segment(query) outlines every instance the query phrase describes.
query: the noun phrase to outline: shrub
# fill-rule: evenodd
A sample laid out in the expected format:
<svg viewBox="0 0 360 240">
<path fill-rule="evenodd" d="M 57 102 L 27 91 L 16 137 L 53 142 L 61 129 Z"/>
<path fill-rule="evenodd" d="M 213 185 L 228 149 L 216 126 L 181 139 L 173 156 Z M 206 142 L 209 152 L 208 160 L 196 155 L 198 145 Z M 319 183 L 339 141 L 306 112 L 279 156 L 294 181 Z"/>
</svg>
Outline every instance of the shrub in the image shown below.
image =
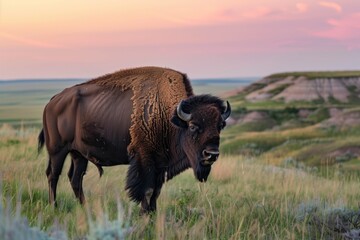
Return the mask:
<svg viewBox="0 0 360 240">
<path fill-rule="evenodd" d="M 31 227 L 28 222 L 26 218 L 20 216 L 20 203 L 18 203 L 16 210 L 15 216 L 11 215 L 11 211 L 10 207 L 3 208 L 2 200 L 0 203 L 0 239 L 5 240 L 23 239 L 32 240 L 68 240 L 67 236 L 65 232 L 58 230 L 53 229 L 52 233 L 48 234 L 42 231 L 37 227 Z"/>
<path fill-rule="evenodd" d="M 342 155 L 336 156 L 335 158 L 335 162 L 338 163 L 346 162 L 351 160 L 357 158 L 357 155 L 352 153 L 351 151 L 348 151 L 346 152 Z"/>
<path fill-rule="evenodd" d="M 3 201 L 0 201 L 0 240 L 16 240 L 20 239 L 33 240 L 65 240 L 69 239 L 65 231 L 63 230 L 56 224 L 51 227 L 49 232 L 44 232 L 38 227 L 33 227 L 29 225 L 27 218 L 21 216 L 21 201 L 18 201 L 14 216 L 12 212 L 9 198 L 6 202 L 6 208 L 3 207 Z M 117 219 L 111 220 L 106 212 L 98 216 L 94 220 L 91 216 L 90 212 L 88 210 L 88 217 L 89 233 L 81 239 L 94 240 L 117 240 L 124 239 L 130 233 L 132 229 L 129 225 L 129 221 L 125 221 L 123 208 L 118 200 Z M 0 192 L 0 199 L 3 199 Z"/>
<path fill-rule="evenodd" d="M 300 203 L 295 209 L 295 218 L 298 222 L 302 222 L 306 224 L 308 228 L 308 231 L 312 238 L 317 238 L 322 235 L 324 239 L 333 239 L 347 237 L 352 236 L 360 230 L 360 210 L 353 210 L 346 207 L 342 203 L 332 206 L 318 200 L 309 200 L 311 201 Z"/>
<path fill-rule="evenodd" d="M 121 204 L 119 200 L 117 202 L 117 219 L 112 221 L 109 219 L 109 215 L 106 211 L 94 220 L 88 210 L 89 233 L 86 239 L 91 240 L 116 240 L 125 239 L 126 235 L 130 233 L 132 229 L 129 225 L 129 223 L 125 221 L 124 216 L 124 211 Z"/>
<path fill-rule="evenodd" d="M 330 116 L 329 112 L 327 108 L 320 108 L 315 111 L 315 112 L 310 114 L 308 118 L 308 120 L 309 120 L 314 123 L 318 123 L 324 120 L 329 118 Z"/>
<path fill-rule="evenodd" d="M 282 167 L 283 166 L 287 168 L 293 168 L 297 169 L 310 173 L 316 173 L 318 172 L 318 168 L 316 167 L 307 166 L 302 162 L 297 161 L 296 159 L 292 157 L 287 157 L 289 158 L 284 159 L 282 163 Z"/>
</svg>

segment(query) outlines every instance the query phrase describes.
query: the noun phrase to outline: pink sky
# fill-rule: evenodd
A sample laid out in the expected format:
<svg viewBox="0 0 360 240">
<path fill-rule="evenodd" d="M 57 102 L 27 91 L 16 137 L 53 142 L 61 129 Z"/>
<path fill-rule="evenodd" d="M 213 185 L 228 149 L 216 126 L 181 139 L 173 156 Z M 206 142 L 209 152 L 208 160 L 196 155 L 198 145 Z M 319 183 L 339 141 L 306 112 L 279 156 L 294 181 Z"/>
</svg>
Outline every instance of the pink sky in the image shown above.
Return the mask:
<svg viewBox="0 0 360 240">
<path fill-rule="evenodd" d="M 31 78 L 55 78 L 72 77 L 91 78 L 124 68 L 148 65 L 153 65 L 173 68 L 189 74 L 189 78 L 260 76 L 282 71 L 323 70 L 347 70 L 360 69 L 360 0 L 319 1 L 313 0 L 294 1 L 266 0 L 207 0 L 157 1 L 139 0 L 126 1 L 110 0 L 105 1 L 85 0 L 68 1 L 58 0 L 35 0 L 31 1 L 15 0 L 0 0 L 0 79 Z"/>
</svg>

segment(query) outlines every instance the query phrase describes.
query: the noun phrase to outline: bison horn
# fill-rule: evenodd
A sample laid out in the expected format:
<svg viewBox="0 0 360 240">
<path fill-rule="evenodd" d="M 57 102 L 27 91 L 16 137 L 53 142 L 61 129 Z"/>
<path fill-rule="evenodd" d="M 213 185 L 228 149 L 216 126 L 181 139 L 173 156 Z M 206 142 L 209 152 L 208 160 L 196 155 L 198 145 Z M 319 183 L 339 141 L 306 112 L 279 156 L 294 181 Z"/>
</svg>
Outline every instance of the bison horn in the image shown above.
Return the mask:
<svg viewBox="0 0 360 240">
<path fill-rule="evenodd" d="M 223 119 L 224 120 L 225 120 L 229 117 L 231 113 L 231 109 L 230 105 L 228 101 L 225 102 L 227 103 L 223 102 L 223 107 L 225 108 L 223 113 L 221 115 Z"/>
<path fill-rule="evenodd" d="M 177 113 L 178 117 L 184 121 L 188 122 L 191 118 L 191 114 L 188 114 L 184 112 L 183 113 L 182 106 L 184 102 L 183 100 L 178 104 L 177 109 Z"/>
</svg>

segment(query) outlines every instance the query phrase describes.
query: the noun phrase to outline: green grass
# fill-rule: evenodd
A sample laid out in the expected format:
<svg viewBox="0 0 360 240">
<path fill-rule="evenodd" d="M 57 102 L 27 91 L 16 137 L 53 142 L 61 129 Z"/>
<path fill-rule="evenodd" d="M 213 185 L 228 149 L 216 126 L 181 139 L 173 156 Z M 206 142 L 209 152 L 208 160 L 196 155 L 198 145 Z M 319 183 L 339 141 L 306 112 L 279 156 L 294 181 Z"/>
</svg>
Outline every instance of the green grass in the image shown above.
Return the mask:
<svg viewBox="0 0 360 240">
<path fill-rule="evenodd" d="M 59 209 L 54 209 L 47 204 L 47 180 L 45 174 L 47 159 L 45 151 L 38 157 L 36 151 L 37 133 L 24 129 L 1 134 L 0 141 L 9 145 L 0 149 L 3 202 L 6 206 L 13 205 L 21 199 L 21 214 L 28 218 L 30 226 L 38 226 L 45 231 L 49 231 L 54 222 L 72 238 L 81 238 L 89 233 L 89 214 L 94 218 L 100 219 L 105 215 L 112 221 L 117 219 L 117 203 L 119 198 L 125 210 L 125 222 L 133 229 L 127 238 L 132 239 L 296 239 L 308 239 L 315 234 L 318 239 L 325 239 L 322 228 L 315 229 L 315 233 L 310 231 L 305 220 L 299 221 L 299 206 L 317 200 L 330 206 L 335 206 L 341 201 L 343 208 L 356 209 L 360 195 L 360 178 L 355 175 L 349 178 L 334 177 L 324 178 L 295 169 L 286 169 L 264 165 L 263 159 L 224 155 L 215 163 L 207 183 L 197 183 L 191 170 L 185 172 L 166 183 L 158 200 L 158 213 L 150 217 L 138 216 L 139 206 L 131 203 L 123 190 L 127 167 L 123 166 L 106 168 L 104 175 L 100 180 L 96 168 L 91 163 L 84 179 L 84 188 L 88 207 L 81 207 L 76 201 L 65 173 L 69 167 L 68 159 L 59 182 L 58 195 Z"/>
<path fill-rule="evenodd" d="M 249 102 L 239 95 L 229 97 L 229 101 L 235 114 L 245 109 L 249 111 L 262 110 L 282 110 L 288 108 L 305 109 L 328 108 L 357 108 L 359 105 L 359 99 L 355 97 L 349 103 L 334 101 L 325 102 L 321 101 L 298 101 L 286 102 L 279 100 L 270 100 L 253 102 Z"/>
<path fill-rule="evenodd" d="M 326 78 L 345 78 L 360 77 L 360 71 L 307 71 L 309 72 L 306 71 L 302 72 L 290 72 L 278 73 L 270 75 L 267 78 L 273 79 L 278 78 L 284 78 L 292 76 L 293 77 L 305 77 L 309 79 Z"/>
<path fill-rule="evenodd" d="M 331 157 L 331 153 L 339 149 L 345 149 L 358 146 L 360 139 L 359 129 L 353 128 L 343 130 L 329 129 L 323 129 L 312 126 L 291 129 L 256 132 L 240 131 L 238 125 L 227 129 L 222 136 L 221 150 L 226 153 L 233 154 L 240 154 L 252 156 L 259 156 L 259 158 L 268 159 L 263 162 L 276 165 L 281 165 L 285 159 L 290 157 L 309 166 L 340 166 L 345 170 L 350 170 L 359 169 L 358 166 L 354 166 L 354 161 L 345 161 L 341 162 L 338 158 L 337 162 L 335 157 Z M 356 155 L 353 158 L 360 160 Z"/>
<path fill-rule="evenodd" d="M 283 84 L 279 86 L 273 89 L 272 89 L 266 93 L 269 93 L 273 96 L 277 95 L 278 94 L 279 94 L 288 87 L 292 85 L 290 84 Z"/>
<path fill-rule="evenodd" d="M 318 109 L 309 115 L 307 119 L 308 120 L 314 123 L 318 123 L 327 119 L 330 117 L 329 110 L 326 108 L 318 108 Z"/>
<path fill-rule="evenodd" d="M 254 144 L 259 146 L 263 146 L 267 150 L 272 147 L 277 146 L 281 144 L 290 139 L 303 140 L 325 137 L 327 134 L 313 127 L 308 127 L 306 128 L 302 128 L 279 131 L 250 132 L 246 133 L 239 134 L 231 129 L 226 130 L 222 136 L 223 141 L 221 146 L 225 151 L 229 153 L 233 153 L 233 148 L 227 145 L 238 147 L 242 146 L 241 142 L 248 144 Z"/>
</svg>

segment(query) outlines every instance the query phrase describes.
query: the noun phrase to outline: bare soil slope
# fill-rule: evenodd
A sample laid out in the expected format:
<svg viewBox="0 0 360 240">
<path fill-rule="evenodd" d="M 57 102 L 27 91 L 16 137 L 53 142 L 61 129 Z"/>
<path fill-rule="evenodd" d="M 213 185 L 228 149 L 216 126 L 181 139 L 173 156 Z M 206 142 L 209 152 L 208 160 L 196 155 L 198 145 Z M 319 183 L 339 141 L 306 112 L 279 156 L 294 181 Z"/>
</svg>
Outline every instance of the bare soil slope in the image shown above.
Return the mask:
<svg viewBox="0 0 360 240">
<path fill-rule="evenodd" d="M 311 72 L 304 72 L 303 74 L 299 73 L 277 74 L 271 75 L 262 79 L 239 91 L 238 94 L 245 94 L 245 99 L 252 102 L 268 100 L 282 100 L 286 102 L 299 101 L 313 101 L 320 100 L 325 102 L 334 101 L 345 103 L 349 102 L 356 98 L 360 98 L 360 77 L 358 72 L 352 72 L 355 74 L 338 74 L 338 72 L 327 72 L 328 75 L 321 73 L 317 75 Z"/>
</svg>

